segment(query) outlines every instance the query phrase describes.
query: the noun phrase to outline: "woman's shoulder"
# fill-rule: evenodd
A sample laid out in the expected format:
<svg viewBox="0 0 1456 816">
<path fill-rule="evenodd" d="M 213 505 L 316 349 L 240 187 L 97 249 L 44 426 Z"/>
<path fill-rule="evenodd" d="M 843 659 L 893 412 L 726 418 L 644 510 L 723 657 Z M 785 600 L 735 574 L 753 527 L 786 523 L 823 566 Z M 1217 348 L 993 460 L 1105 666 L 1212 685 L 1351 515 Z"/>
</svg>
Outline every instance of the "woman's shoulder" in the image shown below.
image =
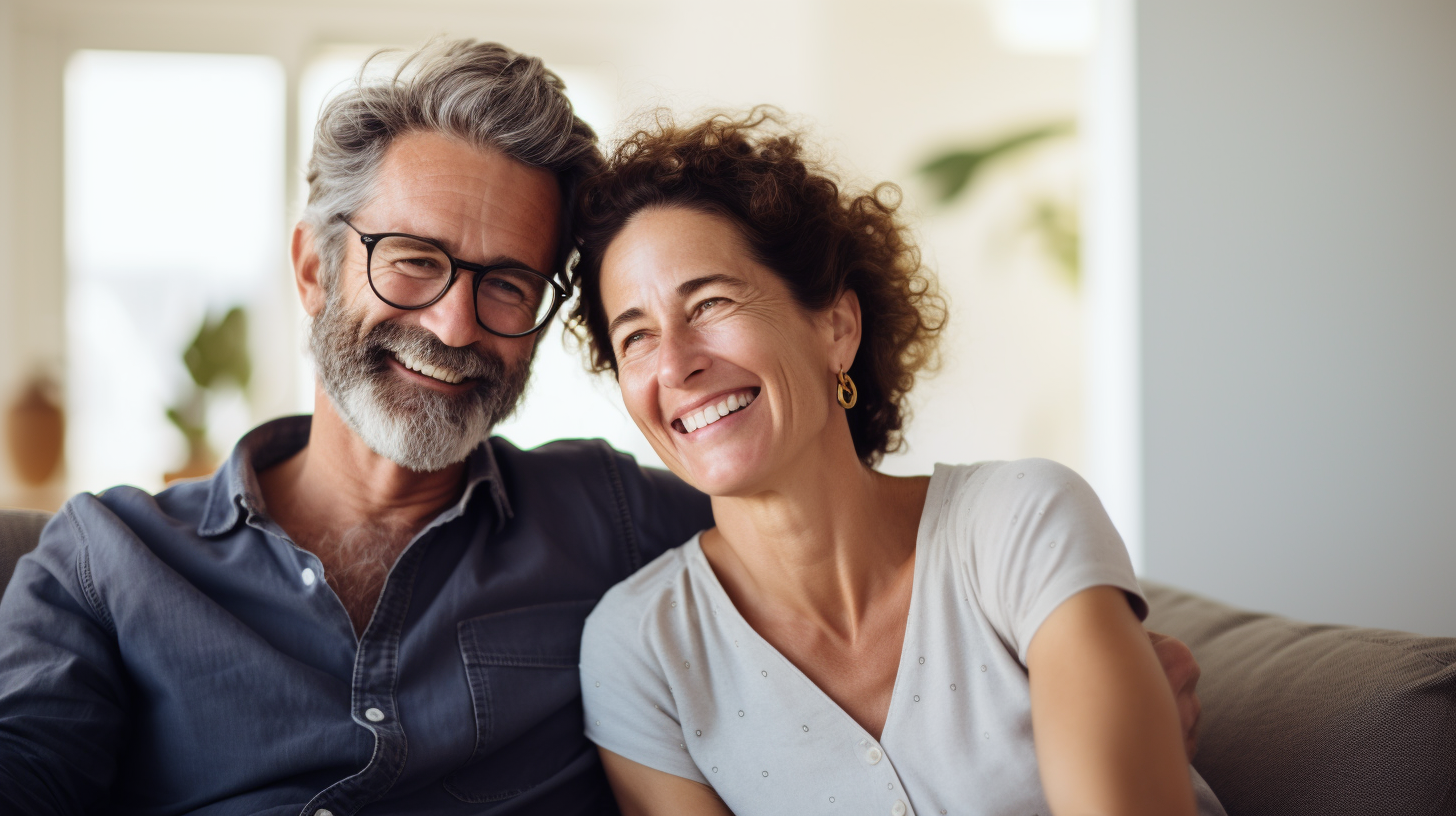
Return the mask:
<svg viewBox="0 0 1456 816">
<path fill-rule="evenodd" d="M 950 485 L 934 522 L 932 544 L 955 560 L 977 605 L 1000 636 L 1024 664 L 1031 636 L 1056 606 L 1078 592 L 1094 586 L 1109 585 L 1125 589 L 1139 614 L 1145 614 L 1132 566 L 1123 543 L 1091 486 L 1071 468 L 1047 459 L 1026 459 L 984 463 L 969 469 L 953 468 L 945 475 L 959 477 L 959 483 Z"/>
<path fill-rule="evenodd" d="M 1060 494 L 1094 495 L 1092 489 L 1076 471 L 1058 462 L 1041 457 L 1004 461 L 988 461 L 965 465 L 937 464 L 932 485 L 939 481 L 939 489 L 932 488 L 932 494 L 927 501 L 927 510 L 931 510 L 931 503 L 938 500 L 941 510 L 960 513 L 974 512 L 979 517 L 997 509 L 1013 509 L 1028 501 L 1042 501 Z"/>
<path fill-rule="evenodd" d="M 985 462 L 962 466 L 938 465 L 922 518 L 922 530 L 933 544 L 950 550 L 979 569 L 1024 568 L 1023 558 L 1050 555 L 1069 538 L 1109 538 L 1120 552 L 1123 546 L 1093 489 L 1072 469 L 1051 459 L 1031 458 L 1015 460 Z"/>
</svg>

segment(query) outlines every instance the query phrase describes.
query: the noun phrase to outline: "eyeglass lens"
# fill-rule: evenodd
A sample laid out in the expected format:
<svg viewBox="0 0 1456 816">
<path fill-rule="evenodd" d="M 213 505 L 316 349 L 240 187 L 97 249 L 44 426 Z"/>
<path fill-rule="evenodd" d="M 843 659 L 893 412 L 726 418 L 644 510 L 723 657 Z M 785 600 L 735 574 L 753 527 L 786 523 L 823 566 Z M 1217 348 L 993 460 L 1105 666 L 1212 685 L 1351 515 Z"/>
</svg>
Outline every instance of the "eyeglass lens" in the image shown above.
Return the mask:
<svg viewBox="0 0 1456 816">
<path fill-rule="evenodd" d="M 436 298 L 450 282 L 451 262 L 448 255 L 431 243 L 403 236 L 385 236 L 375 243 L 370 260 L 369 275 L 375 289 L 388 303 L 407 308 L 423 306 Z M 547 319 L 552 304 L 547 281 L 542 277 L 526 270 L 510 268 L 495 268 L 481 276 L 475 289 L 477 318 L 487 329 L 506 334 L 519 334 L 534 329 Z"/>
</svg>

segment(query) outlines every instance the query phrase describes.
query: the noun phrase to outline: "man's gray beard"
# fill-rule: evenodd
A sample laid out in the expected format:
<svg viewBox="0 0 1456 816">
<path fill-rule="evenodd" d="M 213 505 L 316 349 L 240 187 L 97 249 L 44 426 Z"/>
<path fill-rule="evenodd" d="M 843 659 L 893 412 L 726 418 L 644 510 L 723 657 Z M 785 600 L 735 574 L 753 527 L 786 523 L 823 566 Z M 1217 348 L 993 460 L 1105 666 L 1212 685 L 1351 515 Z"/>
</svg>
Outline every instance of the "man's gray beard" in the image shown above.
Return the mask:
<svg viewBox="0 0 1456 816">
<path fill-rule="evenodd" d="M 446 345 L 424 328 L 384 320 L 361 336 L 362 316 L 350 315 L 331 292 L 324 309 L 312 322 L 309 343 L 323 387 L 339 414 L 372 451 L 403 467 L 416 472 L 433 472 L 462 461 L 489 435 L 490 429 L 513 412 L 526 386 L 530 368 L 530 357 L 509 368 L 499 356 Z M 408 381 L 389 369 L 392 352 L 448 369 L 476 382 L 473 391 L 451 396 Z"/>
</svg>

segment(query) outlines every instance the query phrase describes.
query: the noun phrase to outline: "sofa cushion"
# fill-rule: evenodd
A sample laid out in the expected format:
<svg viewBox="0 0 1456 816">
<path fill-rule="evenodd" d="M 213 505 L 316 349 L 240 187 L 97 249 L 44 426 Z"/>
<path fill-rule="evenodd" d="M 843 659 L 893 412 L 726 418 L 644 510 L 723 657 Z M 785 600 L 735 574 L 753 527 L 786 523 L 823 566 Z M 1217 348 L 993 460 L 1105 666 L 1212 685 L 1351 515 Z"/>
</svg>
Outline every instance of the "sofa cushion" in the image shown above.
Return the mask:
<svg viewBox="0 0 1456 816">
<path fill-rule="evenodd" d="M 1232 816 L 1364 814 L 1456 814 L 1456 639 L 1428 637 L 1394 631 L 1302 623 L 1271 615 L 1245 612 L 1165 586 L 1143 582 L 1152 609 L 1146 626 L 1178 637 L 1190 647 L 1203 671 L 1198 690 L 1203 706 L 1195 764 Z"/>
<path fill-rule="evenodd" d="M 37 545 L 41 530 L 50 518 L 50 514 L 37 511 L 0 509 L 0 596 L 8 584 L 18 559 Z"/>
</svg>

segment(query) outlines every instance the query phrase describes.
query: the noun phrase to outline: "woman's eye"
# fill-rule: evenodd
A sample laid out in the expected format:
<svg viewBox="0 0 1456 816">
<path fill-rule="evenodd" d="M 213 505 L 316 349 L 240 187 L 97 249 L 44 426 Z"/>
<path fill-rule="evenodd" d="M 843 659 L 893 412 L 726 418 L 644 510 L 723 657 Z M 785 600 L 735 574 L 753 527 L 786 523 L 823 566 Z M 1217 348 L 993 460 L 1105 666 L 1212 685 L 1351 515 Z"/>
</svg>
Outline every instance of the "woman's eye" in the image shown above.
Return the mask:
<svg viewBox="0 0 1456 816">
<path fill-rule="evenodd" d="M 697 309 L 697 313 L 702 313 L 726 302 L 726 298 L 714 297 L 705 300 L 699 303 Z"/>
<path fill-rule="evenodd" d="M 635 332 L 624 337 L 621 343 L 621 347 L 625 349 L 645 336 L 645 332 Z"/>
</svg>

